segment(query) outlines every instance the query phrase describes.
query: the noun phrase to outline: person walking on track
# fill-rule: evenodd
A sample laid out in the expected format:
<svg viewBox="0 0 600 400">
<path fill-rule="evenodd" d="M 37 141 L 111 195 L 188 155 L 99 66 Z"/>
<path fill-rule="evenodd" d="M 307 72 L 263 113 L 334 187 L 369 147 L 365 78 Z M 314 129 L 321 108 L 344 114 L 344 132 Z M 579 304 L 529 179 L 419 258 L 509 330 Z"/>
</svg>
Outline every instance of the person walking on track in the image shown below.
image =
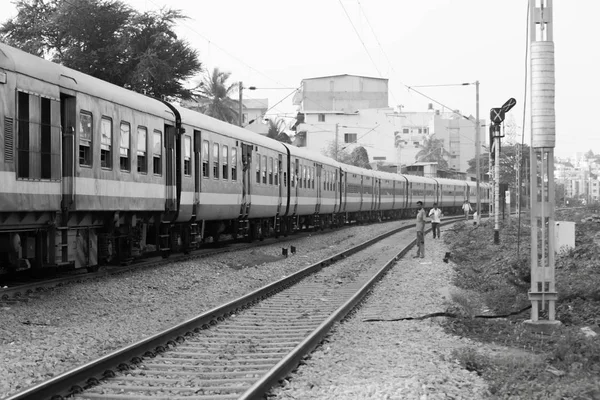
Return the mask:
<svg viewBox="0 0 600 400">
<path fill-rule="evenodd" d="M 424 258 L 424 239 L 425 217 L 425 211 L 423 207 L 423 202 L 418 200 L 417 204 L 418 208 L 416 219 L 416 236 L 417 254 L 412 258 Z"/>
<path fill-rule="evenodd" d="M 441 238 L 440 229 L 441 217 L 443 216 L 442 211 L 439 207 L 438 209 L 437 203 L 434 203 L 433 206 L 428 215 L 431 219 L 432 226 L 433 238 Z"/>
</svg>

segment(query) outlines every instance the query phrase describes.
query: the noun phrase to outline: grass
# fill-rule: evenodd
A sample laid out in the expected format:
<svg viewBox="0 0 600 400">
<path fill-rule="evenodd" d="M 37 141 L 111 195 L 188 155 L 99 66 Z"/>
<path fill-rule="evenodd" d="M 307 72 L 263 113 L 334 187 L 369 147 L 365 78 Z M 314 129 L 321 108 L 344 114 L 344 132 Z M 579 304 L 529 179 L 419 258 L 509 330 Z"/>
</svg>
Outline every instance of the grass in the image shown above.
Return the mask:
<svg viewBox="0 0 600 400">
<path fill-rule="evenodd" d="M 590 339 L 581 332 L 581 327 L 590 327 L 599 332 L 600 312 L 600 222 L 581 220 L 600 212 L 597 207 L 557 212 L 556 220 L 576 221 L 576 248 L 559 254 L 556 261 L 556 280 L 559 299 L 556 305 L 557 318 L 563 325 L 550 336 L 530 331 L 523 322 L 530 317 L 529 310 L 506 318 L 492 319 L 473 318 L 483 312 L 500 315 L 518 311 L 530 305 L 527 294 L 530 284 L 530 228 L 528 219 L 521 219 L 520 228 L 517 218 L 505 219 L 500 228 L 500 244 L 493 244 L 493 223 L 485 222 L 478 226 L 459 224 L 445 236 L 456 271 L 454 284 L 461 291 L 453 294 L 454 303 L 450 311 L 459 314 L 460 318 L 446 320 L 444 327 L 448 332 L 492 345 L 504 347 L 496 354 L 483 354 L 469 347 L 454 352 L 453 357 L 465 368 L 487 379 L 493 399 L 600 399 L 600 335 Z M 548 319 L 544 310 L 539 318 Z"/>
</svg>

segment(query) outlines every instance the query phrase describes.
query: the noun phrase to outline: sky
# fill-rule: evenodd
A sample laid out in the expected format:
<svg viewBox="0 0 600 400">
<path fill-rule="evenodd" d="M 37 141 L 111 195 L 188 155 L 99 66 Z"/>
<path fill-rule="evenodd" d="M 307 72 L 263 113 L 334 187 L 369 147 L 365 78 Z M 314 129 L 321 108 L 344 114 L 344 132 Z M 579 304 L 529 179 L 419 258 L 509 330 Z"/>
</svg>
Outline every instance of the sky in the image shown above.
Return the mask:
<svg viewBox="0 0 600 400">
<path fill-rule="evenodd" d="M 256 91 L 244 90 L 244 98 L 269 98 L 270 114 L 282 117 L 296 116 L 297 106 L 292 105 L 293 90 L 300 86 L 302 79 L 341 74 L 353 74 L 389 79 L 389 106 L 402 106 L 403 111 L 426 111 L 428 104 L 433 102 L 436 109 L 458 109 L 462 114 L 475 116 L 477 107 L 475 86 L 455 86 L 461 83 L 480 82 L 479 114 L 481 119 L 489 120 L 490 108 L 500 107 L 511 97 L 518 101 L 507 117 L 516 127 L 518 141 L 524 130 L 525 143 L 529 143 L 529 103 L 523 96 L 531 90 L 526 82 L 527 18 L 527 0 L 318 0 L 122 0 L 138 11 L 151 11 L 166 7 L 180 9 L 189 18 L 178 25 L 176 33 L 198 51 L 201 62 L 208 71 L 216 67 L 231 73 L 231 82 L 242 81 L 245 88 L 256 86 Z M 556 82 L 556 156 L 566 157 L 591 150 L 600 154 L 600 128 L 593 118 L 600 105 L 599 46 L 600 31 L 594 34 L 597 17 L 600 13 L 600 0 L 554 0 L 553 28 L 555 48 Z M 11 0 L 0 0 L 9 4 L 0 20 L 17 15 Z M 415 88 L 431 100 L 407 87 L 441 85 Z M 200 75 L 191 81 L 202 80 Z"/>
</svg>

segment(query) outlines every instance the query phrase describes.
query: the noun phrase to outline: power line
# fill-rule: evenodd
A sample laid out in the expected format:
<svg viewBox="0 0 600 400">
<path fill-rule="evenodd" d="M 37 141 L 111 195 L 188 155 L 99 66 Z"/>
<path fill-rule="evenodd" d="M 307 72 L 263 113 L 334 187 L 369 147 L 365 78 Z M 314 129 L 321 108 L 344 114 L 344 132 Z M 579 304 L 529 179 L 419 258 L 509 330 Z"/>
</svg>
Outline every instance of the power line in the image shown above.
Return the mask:
<svg viewBox="0 0 600 400">
<path fill-rule="evenodd" d="M 394 69 L 393 65 L 390 60 L 383 48 L 369 20 L 359 0 L 357 0 L 358 5 L 360 10 L 366 21 L 378 45 L 386 59 L 391 70 L 395 73 L 396 73 Z M 395 95 L 393 91 L 389 91 L 397 104 L 397 100 Z"/>
<path fill-rule="evenodd" d="M 378 73 L 381 78 L 383 76 L 382 75 L 371 55 L 367 47 L 362 39 L 360 34 L 356 28 L 349 15 L 341 0 L 339 0 L 339 2 L 347 18 L 354 30 L 359 40 L 362 44 L 366 52 Z"/>
</svg>

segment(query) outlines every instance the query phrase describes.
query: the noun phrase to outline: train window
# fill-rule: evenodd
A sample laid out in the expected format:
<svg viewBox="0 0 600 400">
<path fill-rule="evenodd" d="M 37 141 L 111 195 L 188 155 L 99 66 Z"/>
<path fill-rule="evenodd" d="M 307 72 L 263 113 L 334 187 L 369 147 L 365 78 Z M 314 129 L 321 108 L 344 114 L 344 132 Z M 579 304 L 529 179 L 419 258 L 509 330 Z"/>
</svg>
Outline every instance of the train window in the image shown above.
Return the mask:
<svg viewBox="0 0 600 400">
<path fill-rule="evenodd" d="M 52 107 L 50 99 L 41 97 L 41 133 L 40 142 L 41 164 L 41 179 L 51 179 L 52 163 L 52 128 L 51 121 Z"/>
<path fill-rule="evenodd" d="M 213 178 L 218 179 L 219 177 L 219 160 L 220 162 L 219 156 L 220 158 L 219 151 L 219 147 L 220 147 L 218 143 L 214 143 L 213 146 Z"/>
<path fill-rule="evenodd" d="M 315 187 L 315 167 L 311 167 L 312 172 L 311 175 L 311 179 L 312 189 L 316 188 Z"/>
<path fill-rule="evenodd" d="M 237 179 L 237 148 L 232 147 L 231 156 L 231 179 L 234 181 L 238 180 Z"/>
<path fill-rule="evenodd" d="M 123 171 L 130 171 L 130 127 L 129 123 L 121 122 L 120 127 L 120 169 Z"/>
<path fill-rule="evenodd" d="M 277 187 L 279 184 L 279 167 L 280 159 L 279 162 L 276 158 L 274 165 L 274 183 Z"/>
<path fill-rule="evenodd" d="M 137 148 L 137 171 L 140 173 L 146 174 L 148 170 L 147 165 L 147 128 L 138 126 L 138 136 L 137 141 L 138 139 Z"/>
<path fill-rule="evenodd" d="M 187 176 L 191 176 L 192 171 L 191 164 L 191 155 L 192 153 L 191 148 L 192 146 L 191 141 L 191 137 L 189 136 L 184 136 L 184 155 L 183 159 L 184 175 Z"/>
<path fill-rule="evenodd" d="M 222 178 L 225 180 L 229 179 L 228 178 L 228 146 L 223 146 L 222 149 Z"/>
<path fill-rule="evenodd" d="M 260 167 L 261 159 L 260 154 L 257 154 L 256 159 L 256 182 L 259 183 L 260 183 L 260 172 L 261 168 Z"/>
<path fill-rule="evenodd" d="M 112 120 L 107 117 L 101 117 L 101 150 L 100 154 L 101 162 L 101 167 L 107 169 L 112 169 L 112 139 L 113 135 Z"/>
<path fill-rule="evenodd" d="M 291 163 L 290 166 L 290 172 L 289 170 L 290 178 L 290 185 L 291 187 L 295 187 L 295 174 L 294 163 Z"/>
<path fill-rule="evenodd" d="M 154 129 L 153 138 L 153 173 L 156 175 L 162 175 L 162 132 Z"/>
<path fill-rule="evenodd" d="M 267 184 L 267 156 L 265 155 L 263 155 L 262 164 L 262 182 L 263 184 Z"/>
<path fill-rule="evenodd" d="M 205 139 L 202 143 L 202 176 L 206 178 L 210 177 L 209 176 L 209 142 Z"/>
<path fill-rule="evenodd" d="M 18 178 L 29 178 L 29 166 L 30 148 L 29 144 L 30 140 L 30 136 L 29 95 L 26 93 L 18 92 L 18 135 L 17 142 Z"/>
<path fill-rule="evenodd" d="M 80 111 L 80 122 L 79 145 L 79 161 L 80 165 L 85 166 L 92 166 L 92 148 L 93 126 L 93 121 L 92 114 L 88 112 Z"/>
<path fill-rule="evenodd" d="M 309 168 L 305 166 L 303 166 L 303 187 L 305 188 L 309 188 L 310 186 Z"/>
<path fill-rule="evenodd" d="M 45 179 L 59 179 L 60 169 L 60 154 L 56 151 L 59 147 L 60 122 L 56 123 L 60 117 L 58 101 L 37 95 L 25 93 L 19 91 L 17 95 L 17 136 L 16 140 L 17 150 L 17 166 L 16 170 L 18 178 Z M 4 122 L 5 142 L 5 162 L 14 162 L 12 131 L 12 118 L 5 117 Z"/>
<path fill-rule="evenodd" d="M 283 182 L 285 188 L 287 185 L 287 174 L 285 171 L 283 174 Z"/>
<path fill-rule="evenodd" d="M 273 185 L 273 158 L 271 157 L 269 157 L 269 172 L 268 170 L 269 176 L 269 184 Z"/>
</svg>

